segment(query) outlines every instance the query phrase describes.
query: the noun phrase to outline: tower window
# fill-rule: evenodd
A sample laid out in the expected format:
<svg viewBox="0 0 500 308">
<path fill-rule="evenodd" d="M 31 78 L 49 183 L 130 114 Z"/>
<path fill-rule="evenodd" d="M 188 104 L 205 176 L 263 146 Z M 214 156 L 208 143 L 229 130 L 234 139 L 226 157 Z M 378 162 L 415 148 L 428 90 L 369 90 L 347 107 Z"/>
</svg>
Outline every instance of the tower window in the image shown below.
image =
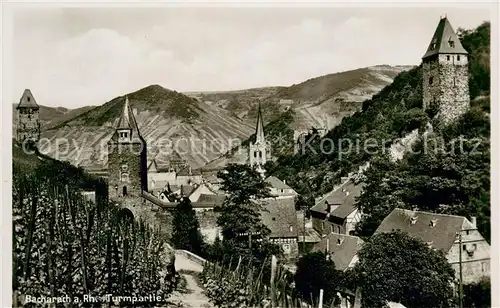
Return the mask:
<svg viewBox="0 0 500 308">
<path fill-rule="evenodd" d="M 450 56 L 448 54 L 447 59 L 447 61 L 450 61 Z"/>
<path fill-rule="evenodd" d="M 460 61 L 460 55 L 457 55 L 457 61 Z"/>
<path fill-rule="evenodd" d="M 429 85 L 432 85 L 433 83 L 433 77 L 429 77 Z"/>
<path fill-rule="evenodd" d="M 127 187 L 125 186 L 123 186 L 123 196 L 126 196 L 127 194 Z"/>
</svg>

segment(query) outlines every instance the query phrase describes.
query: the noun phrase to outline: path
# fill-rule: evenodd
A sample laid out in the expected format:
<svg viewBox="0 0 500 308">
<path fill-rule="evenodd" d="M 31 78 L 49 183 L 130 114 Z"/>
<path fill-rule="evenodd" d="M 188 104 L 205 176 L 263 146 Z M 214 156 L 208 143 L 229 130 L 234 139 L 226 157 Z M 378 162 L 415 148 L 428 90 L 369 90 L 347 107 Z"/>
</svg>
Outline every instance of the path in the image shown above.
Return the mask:
<svg viewBox="0 0 500 308">
<path fill-rule="evenodd" d="M 186 282 L 186 291 L 181 292 L 177 291 L 173 294 L 170 300 L 175 303 L 180 303 L 184 306 L 181 307 L 202 308 L 210 308 L 214 307 L 209 301 L 207 297 L 203 294 L 203 290 L 198 284 L 194 276 L 188 272 L 202 273 L 203 267 L 199 264 L 186 258 L 185 256 L 176 252 L 175 257 L 175 265 L 176 271 L 181 271 L 181 275 L 185 278 Z M 187 271 L 183 273 L 182 271 Z"/>
</svg>

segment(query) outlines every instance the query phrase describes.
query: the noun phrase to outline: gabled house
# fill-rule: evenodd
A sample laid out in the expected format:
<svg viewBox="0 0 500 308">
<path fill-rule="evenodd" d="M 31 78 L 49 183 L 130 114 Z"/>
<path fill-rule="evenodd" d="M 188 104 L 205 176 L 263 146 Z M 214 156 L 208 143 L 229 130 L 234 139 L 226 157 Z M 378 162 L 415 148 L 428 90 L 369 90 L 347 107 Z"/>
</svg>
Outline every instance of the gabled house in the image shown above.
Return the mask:
<svg viewBox="0 0 500 308">
<path fill-rule="evenodd" d="M 490 277 L 490 246 L 477 229 L 475 216 L 470 221 L 466 218 L 462 216 L 449 215 L 407 210 L 396 208 L 384 219 L 374 234 L 386 232 L 402 231 L 420 239 L 432 248 L 440 250 L 446 254 L 448 261 L 453 267 L 458 279 L 459 275 L 459 262 L 461 253 L 463 282 L 466 284 L 479 281 L 483 277 Z M 459 240 L 459 234 L 461 234 L 461 244 Z"/>
<path fill-rule="evenodd" d="M 337 270 L 344 271 L 354 266 L 359 261 L 358 252 L 361 248 L 364 242 L 360 237 L 353 236 L 335 233 L 332 232 L 322 238 L 320 242 L 315 245 L 312 250 L 314 252 L 326 252 L 329 258 L 335 263 L 335 267 Z"/>
<path fill-rule="evenodd" d="M 281 180 L 274 176 L 269 177 L 264 180 L 270 185 L 270 192 L 271 196 L 276 197 L 290 197 L 292 198 L 298 195 L 296 191 L 294 189 L 287 185 L 285 181 L 281 181 Z"/>
<path fill-rule="evenodd" d="M 332 191 L 322 198 L 310 209 L 312 220 L 313 228 L 321 234 L 328 234 L 332 232 L 342 234 L 353 234 L 356 224 L 360 221 L 362 212 L 356 206 L 357 198 L 362 194 L 362 184 L 356 184 L 351 180 L 346 180 L 345 182 L 337 187 Z"/>
<path fill-rule="evenodd" d="M 297 213 L 295 209 L 295 203 L 293 198 L 269 198 L 267 199 L 259 200 L 259 202 L 262 206 L 261 215 L 262 222 L 271 232 L 268 239 L 273 243 L 280 245 L 286 255 L 293 257 L 298 255 L 298 228 Z"/>
</svg>

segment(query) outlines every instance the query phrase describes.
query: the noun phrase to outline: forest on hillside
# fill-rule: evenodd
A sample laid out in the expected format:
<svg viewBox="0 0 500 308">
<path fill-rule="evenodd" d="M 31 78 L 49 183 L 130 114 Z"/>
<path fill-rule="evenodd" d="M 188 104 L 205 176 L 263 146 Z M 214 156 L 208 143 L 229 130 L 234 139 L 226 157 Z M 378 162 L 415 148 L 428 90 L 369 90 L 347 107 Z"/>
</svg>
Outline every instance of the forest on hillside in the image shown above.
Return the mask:
<svg viewBox="0 0 500 308">
<path fill-rule="evenodd" d="M 490 234 L 489 220 L 490 212 L 490 127 L 489 122 L 490 64 L 490 22 L 485 22 L 473 30 L 459 29 L 458 33 L 464 47 L 469 53 L 469 84 L 471 100 L 471 109 L 452 125 L 441 127 L 422 108 L 422 68 L 418 67 L 400 74 L 395 78 L 393 83 L 363 103 L 363 110 L 345 118 L 323 138 L 314 138 L 309 142 L 310 150 L 293 155 L 281 155 L 276 162 L 267 164 L 268 173 L 284 179 L 302 196 L 305 203 L 310 206 L 314 203 L 314 198 L 325 194 L 346 175 L 369 161 L 373 162 L 363 178 L 366 184 L 365 192 L 358 202 L 364 213 L 363 220 L 358 229 L 358 235 L 369 236 L 380 222 L 395 206 L 436 212 L 477 217 L 479 231 L 489 240 Z M 433 124 L 433 132 L 428 138 L 440 141 L 441 149 L 421 154 L 408 154 L 399 162 L 391 163 L 388 156 L 389 148 L 394 140 L 403 137 L 417 127 L 422 134 L 428 122 Z M 369 139 L 383 141 L 377 151 L 344 151 L 338 146 L 349 139 L 352 144 L 362 144 Z M 453 145 L 460 138 L 465 139 L 465 147 L 471 153 L 474 148 L 474 155 L 459 153 Z M 416 149 L 424 145 L 421 140 L 415 145 Z M 322 142 L 325 138 L 334 141 L 328 143 Z M 276 126 L 275 120 L 270 126 Z"/>
</svg>

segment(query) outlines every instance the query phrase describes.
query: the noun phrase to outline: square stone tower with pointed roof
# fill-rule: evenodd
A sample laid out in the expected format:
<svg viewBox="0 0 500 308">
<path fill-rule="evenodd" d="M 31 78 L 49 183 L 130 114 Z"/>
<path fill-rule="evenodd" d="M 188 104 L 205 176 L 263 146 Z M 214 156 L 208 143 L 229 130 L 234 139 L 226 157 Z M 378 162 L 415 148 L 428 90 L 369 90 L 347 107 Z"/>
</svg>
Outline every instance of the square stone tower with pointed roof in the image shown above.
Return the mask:
<svg viewBox="0 0 500 308">
<path fill-rule="evenodd" d="M 147 146 L 146 142 L 140 133 L 133 113 L 129 104 L 128 98 L 126 96 L 122 113 L 115 131 L 108 143 L 108 194 L 110 200 L 119 201 L 128 205 L 139 205 L 143 200 L 141 195 L 142 191 L 147 191 Z"/>
<path fill-rule="evenodd" d="M 263 167 L 266 162 L 270 159 L 270 147 L 267 143 L 265 139 L 263 122 L 260 103 L 259 102 L 257 121 L 255 137 L 255 142 L 249 144 L 249 162 L 251 167 L 256 167 L 263 172 Z"/>
<path fill-rule="evenodd" d="M 35 142 L 35 143 L 39 141 L 41 132 L 41 127 L 39 117 L 39 107 L 34 97 L 29 89 L 25 89 L 25 90 L 16 109 L 17 111 L 17 117 L 16 138 L 18 142 L 22 142 L 26 140 L 31 140 Z"/>
<path fill-rule="evenodd" d="M 440 19 L 440 20 L 422 61 L 423 71 L 423 104 L 424 110 L 431 110 L 440 121 L 445 124 L 450 123 L 468 110 L 470 103 L 468 80 L 468 53 L 463 47 L 457 35 L 446 17 Z"/>
</svg>

